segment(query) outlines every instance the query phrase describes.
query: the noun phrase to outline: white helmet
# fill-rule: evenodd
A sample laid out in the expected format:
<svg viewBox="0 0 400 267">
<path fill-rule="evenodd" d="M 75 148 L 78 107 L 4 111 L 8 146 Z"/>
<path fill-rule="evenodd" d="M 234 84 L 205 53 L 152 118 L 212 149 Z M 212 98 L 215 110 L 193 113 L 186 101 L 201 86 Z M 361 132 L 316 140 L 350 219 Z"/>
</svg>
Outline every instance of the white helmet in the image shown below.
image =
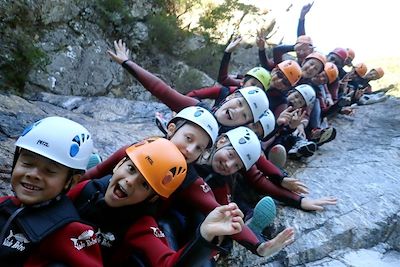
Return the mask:
<svg viewBox="0 0 400 267">
<path fill-rule="evenodd" d="M 209 136 L 211 138 L 211 142 L 210 147 L 214 144 L 217 138 L 219 129 L 217 121 L 212 113 L 206 109 L 198 106 L 192 106 L 183 109 L 178 113 L 176 115 L 168 124 L 174 120 L 178 118 L 182 118 L 196 124 L 202 128 Z"/>
<path fill-rule="evenodd" d="M 229 139 L 230 142 L 235 150 L 238 154 L 242 161 L 244 165 L 247 171 L 252 165 L 254 165 L 259 158 L 261 153 L 261 145 L 259 140 L 256 134 L 250 129 L 246 127 L 240 126 L 225 133 Z"/>
<path fill-rule="evenodd" d="M 316 98 L 316 94 L 314 90 L 310 85 L 306 84 L 303 84 L 296 86 L 294 89 L 298 91 L 303 97 L 305 101 L 307 106 L 309 106 L 314 103 L 314 102 Z"/>
<path fill-rule="evenodd" d="M 81 125 L 68 119 L 60 117 L 48 117 L 34 123 L 26 128 L 18 139 L 15 144 L 16 146 L 33 152 L 73 169 L 85 170 L 91 154 L 93 150 L 93 144 L 92 137 L 88 130 Z"/>
<path fill-rule="evenodd" d="M 261 117 L 269 108 L 269 102 L 267 96 L 263 90 L 257 87 L 253 86 L 248 86 L 250 87 L 246 87 L 239 89 L 239 91 L 246 101 L 250 107 L 253 117 L 253 122 L 257 122 Z"/>
<path fill-rule="evenodd" d="M 276 122 L 275 117 L 271 110 L 268 109 L 263 115 L 260 119 L 260 122 L 262 126 L 263 130 L 263 138 L 264 138 L 274 130 Z"/>
</svg>

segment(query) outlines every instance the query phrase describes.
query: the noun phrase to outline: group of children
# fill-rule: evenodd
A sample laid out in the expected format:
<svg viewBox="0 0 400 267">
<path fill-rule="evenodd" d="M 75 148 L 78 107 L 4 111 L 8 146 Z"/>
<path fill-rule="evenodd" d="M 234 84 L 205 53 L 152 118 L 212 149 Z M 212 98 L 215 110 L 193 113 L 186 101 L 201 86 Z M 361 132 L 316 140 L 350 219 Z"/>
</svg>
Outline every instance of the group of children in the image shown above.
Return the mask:
<svg viewBox="0 0 400 267">
<path fill-rule="evenodd" d="M 225 50 L 218 76 L 218 85 L 194 90 L 186 95 L 181 94 L 131 60 L 125 43 L 121 40 L 113 42 L 115 50 L 108 50 L 109 56 L 137 79 L 145 88 L 177 114 L 160 124 L 164 137 L 153 137 L 122 147 L 103 161 L 86 170 L 93 151 L 93 137 L 85 127 L 71 120 L 60 117 L 47 117 L 27 127 L 17 140 L 12 170 L 11 183 L 15 196 L 0 197 L 0 261 L 8 266 L 214 266 L 219 255 L 228 253 L 234 240 L 256 255 L 269 258 L 294 241 L 294 230 L 290 226 L 271 239 L 265 229 L 274 219 L 276 212 L 275 200 L 296 208 L 308 211 L 320 211 L 327 205 L 336 205 L 337 198 L 331 197 L 313 199 L 305 196 L 308 192 L 307 186 L 296 178 L 289 177 L 284 168 L 287 156 L 293 158 L 309 157 L 323 144 L 333 140 L 337 130 L 327 124 L 327 119 L 339 112 L 350 114 L 354 103 L 366 104 L 372 95 L 369 81 L 383 77 L 383 69 L 377 68 L 368 71 L 364 63 L 353 65 L 354 51 L 350 49 L 336 48 L 326 56 L 314 50 L 313 41 L 304 32 L 304 18 L 311 6 L 306 4 L 301 13 L 296 45 L 281 45 L 273 48 L 273 60 L 265 55 L 265 41 L 261 30 L 256 41 L 259 51 L 260 67 L 253 68 L 244 75 L 229 75 L 228 68 L 231 54 L 241 41 L 238 37 Z M 283 60 L 283 55 L 291 51 L 296 52 L 296 58 Z M 210 107 L 203 99 L 214 99 Z M 342 68 L 352 66 L 348 73 Z"/>
</svg>

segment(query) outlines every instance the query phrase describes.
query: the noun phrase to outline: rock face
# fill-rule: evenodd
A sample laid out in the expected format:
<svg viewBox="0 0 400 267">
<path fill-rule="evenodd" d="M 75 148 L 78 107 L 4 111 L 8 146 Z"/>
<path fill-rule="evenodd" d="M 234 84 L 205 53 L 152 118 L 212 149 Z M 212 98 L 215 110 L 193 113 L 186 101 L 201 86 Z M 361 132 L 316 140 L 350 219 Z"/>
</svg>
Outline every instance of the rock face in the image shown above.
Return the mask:
<svg viewBox="0 0 400 267">
<path fill-rule="evenodd" d="M 339 117 L 333 121 L 333 125 L 339 130 L 335 140 L 320 147 L 316 155 L 305 162 L 298 164 L 293 174 L 306 183 L 311 190 L 310 197 L 315 198 L 326 196 L 335 196 L 339 200 L 337 206 L 329 206 L 322 212 L 306 212 L 283 206 L 279 208 L 277 219 L 272 231 L 274 236 L 286 226 L 293 226 L 296 231 L 296 241 L 272 259 L 266 260 L 250 254 L 239 248 L 228 261 L 228 266 L 295 266 L 299 265 L 314 266 L 398 266 L 396 265 L 385 265 L 384 260 L 386 253 L 398 256 L 394 262 L 400 263 L 399 253 L 391 250 L 399 251 L 400 201 L 398 196 L 400 177 L 400 128 L 399 99 L 389 99 L 388 101 L 370 106 L 360 106 L 354 117 Z M 366 259 L 373 261 L 365 265 L 360 264 Z"/>
<path fill-rule="evenodd" d="M 311 191 L 310 197 L 336 196 L 339 200 L 337 206 L 328 206 L 324 212 L 306 212 L 279 205 L 277 218 L 271 230 L 271 237 L 288 225 L 296 228 L 296 241 L 273 258 L 265 259 L 256 256 L 236 245 L 231 256 L 220 263 L 220 266 L 383 266 L 389 261 L 399 263 L 400 237 L 400 225 L 399 221 L 400 201 L 398 195 L 400 180 L 400 124 L 400 99 L 390 98 L 386 102 L 360 107 L 354 117 L 340 117 L 334 120 L 333 124 L 338 130 L 337 138 L 319 149 L 316 155 L 303 162 L 293 163 L 294 175 L 304 181 Z M 27 124 L 47 116 L 55 115 L 67 117 L 85 125 L 93 135 L 96 149 L 104 158 L 120 147 L 146 137 L 161 134 L 154 124 L 154 111 L 167 112 L 166 106 L 157 102 L 147 102 L 101 97 L 82 97 L 60 96 L 42 93 L 28 99 L 12 95 L 0 94 L 0 145 L 2 149 L 0 156 L 1 195 L 10 194 L 9 179 L 15 140 Z M 369 259 L 373 264 L 359 265 Z"/>
</svg>

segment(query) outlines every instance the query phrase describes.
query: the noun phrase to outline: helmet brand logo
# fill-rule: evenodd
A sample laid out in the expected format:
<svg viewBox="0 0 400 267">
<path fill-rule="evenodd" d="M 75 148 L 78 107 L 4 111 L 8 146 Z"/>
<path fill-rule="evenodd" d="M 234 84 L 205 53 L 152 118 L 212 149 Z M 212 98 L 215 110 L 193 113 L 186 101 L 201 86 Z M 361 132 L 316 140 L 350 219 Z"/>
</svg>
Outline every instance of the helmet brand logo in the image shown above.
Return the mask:
<svg viewBox="0 0 400 267">
<path fill-rule="evenodd" d="M 146 156 L 145 159 L 152 165 L 154 163 L 150 156 Z"/>
<path fill-rule="evenodd" d="M 205 111 L 200 109 L 198 110 L 194 113 L 194 117 L 198 117 L 202 115 L 204 112 Z"/>
<path fill-rule="evenodd" d="M 49 146 L 48 142 L 46 142 L 42 140 L 38 140 L 37 143 L 37 144 L 42 145 L 44 146 L 49 147 Z"/>
</svg>

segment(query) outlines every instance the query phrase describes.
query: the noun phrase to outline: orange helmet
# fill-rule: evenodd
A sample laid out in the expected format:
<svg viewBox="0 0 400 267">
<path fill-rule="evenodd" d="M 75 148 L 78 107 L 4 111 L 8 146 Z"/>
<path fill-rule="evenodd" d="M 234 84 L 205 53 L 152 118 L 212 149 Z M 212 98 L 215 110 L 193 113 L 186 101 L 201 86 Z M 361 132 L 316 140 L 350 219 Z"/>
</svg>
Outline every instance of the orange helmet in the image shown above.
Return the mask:
<svg viewBox="0 0 400 267">
<path fill-rule="evenodd" d="M 282 72 L 284 74 L 291 84 L 293 86 L 300 80 L 302 73 L 301 68 L 297 62 L 293 60 L 285 60 L 277 65 L 277 66 Z"/>
<path fill-rule="evenodd" d="M 378 75 L 378 79 L 382 78 L 384 76 L 384 72 L 382 68 L 380 67 L 376 68 L 373 69 L 376 71 Z"/>
<path fill-rule="evenodd" d="M 324 65 L 327 61 L 326 56 L 318 52 L 312 52 L 312 53 L 308 55 L 305 59 L 305 60 L 313 58 L 318 60 Z"/>
<path fill-rule="evenodd" d="M 354 68 L 356 73 L 361 77 L 362 77 L 366 74 L 367 70 L 367 66 L 363 63 L 358 63 Z"/>
<path fill-rule="evenodd" d="M 179 187 L 186 177 L 187 169 L 186 161 L 183 155 L 171 141 L 163 138 L 159 138 L 157 139 L 150 139 L 134 144 L 126 149 L 126 153 L 155 192 L 162 197 L 167 198 Z"/>
<path fill-rule="evenodd" d="M 337 66 L 333 63 L 331 62 L 327 62 L 325 65 L 324 70 L 328 78 L 328 82 L 329 84 L 336 80 L 339 74 Z"/>
<path fill-rule="evenodd" d="M 351 59 L 352 61 L 355 57 L 355 53 L 353 49 L 349 48 L 345 49 L 347 50 L 347 57 Z"/>
<path fill-rule="evenodd" d="M 347 51 L 345 49 L 341 48 L 336 48 L 331 52 L 329 52 L 335 54 L 340 57 L 343 61 L 346 59 L 348 55 L 347 56 Z"/>
<path fill-rule="evenodd" d="M 308 45 L 313 46 L 313 44 L 312 40 L 309 36 L 303 35 L 302 35 L 298 36 L 298 37 L 295 44 L 310 44 Z"/>
</svg>

